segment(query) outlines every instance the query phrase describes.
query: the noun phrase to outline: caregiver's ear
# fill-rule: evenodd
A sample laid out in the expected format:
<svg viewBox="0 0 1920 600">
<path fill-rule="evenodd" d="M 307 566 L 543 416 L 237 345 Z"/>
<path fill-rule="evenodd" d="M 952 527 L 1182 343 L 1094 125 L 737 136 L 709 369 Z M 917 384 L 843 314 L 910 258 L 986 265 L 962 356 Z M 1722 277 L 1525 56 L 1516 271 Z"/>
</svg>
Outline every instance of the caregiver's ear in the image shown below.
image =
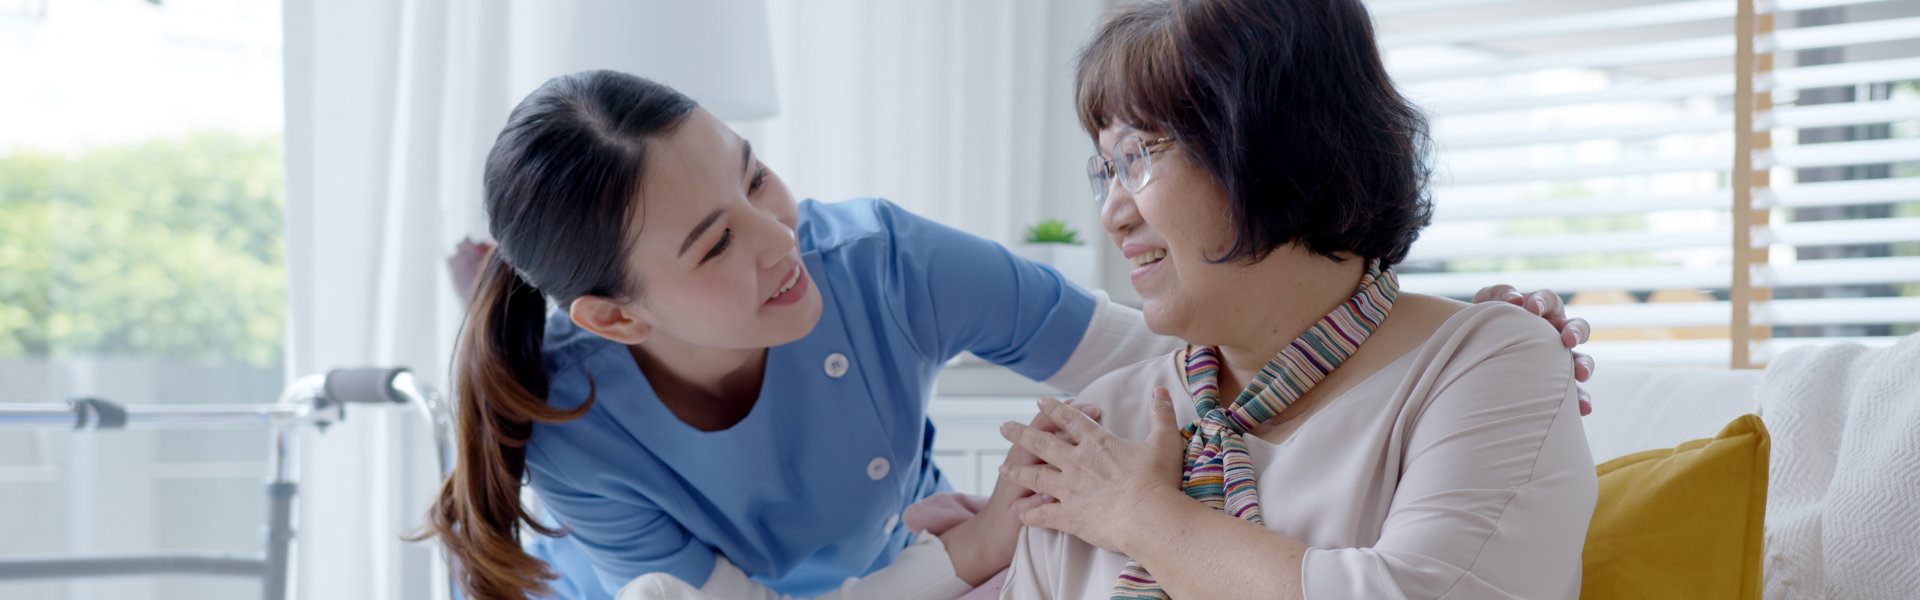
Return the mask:
<svg viewBox="0 0 1920 600">
<path fill-rule="evenodd" d="M 604 298 L 595 296 L 581 296 L 572 302 L 568 311 L 571 320 L 578 326 L 604 338 L 627 345 L 636 345 L 644 341 L 651 332 L 652 322 L 637 311 Z"/>
</svg>

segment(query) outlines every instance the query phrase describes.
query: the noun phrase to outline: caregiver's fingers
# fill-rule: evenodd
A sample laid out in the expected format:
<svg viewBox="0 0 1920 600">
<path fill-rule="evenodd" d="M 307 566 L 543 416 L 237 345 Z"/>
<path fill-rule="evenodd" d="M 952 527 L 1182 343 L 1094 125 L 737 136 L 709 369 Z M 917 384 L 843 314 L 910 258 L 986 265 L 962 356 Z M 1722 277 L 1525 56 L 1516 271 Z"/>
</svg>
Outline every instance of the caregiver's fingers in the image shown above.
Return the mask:
<svg viewBox="0 0 1920 600">
<path fill-rule="evenodd" d="M 1051 495 L 1034 493 L 1023 497 L 1011 503 L 1006 510 L 1017 520 L 1027 511 L 1033 508 L 1056 501 Z"/>
<path fill-rule="evenodd" d="M 1029 508 L 1020 514 L 1022 523 L 1030 527 L 1040 528 L 1068 532 L 1069 521 L 1065 507 L 1057 502 L 1047 502 Z"/>
<path fill-rule="evenodd" d="M 1060 432 L 1058 424 L 1043 413 L 1037 413 L 1028 425 L 1038 430 L 1063 438 L 1067 437 L 1066 433 Z M 1023 449 L 1016 447 L 1009 452 L 1003 462 L 1010 464 L 1038 464 L 1042 462 L 1040 458 Z M 1098 408 L 1091 405 L 1076 405 L 1075 407 L 1095 418 L 1100 412 Z"/>
<path fill-rule="evenodd" d="M 1022 466 L 1002 465 L 1000 474 L 1009 482 L 1024 488 L 1055 497 L 1059 491 L 1059 479 L 1062 475 L 1060 470 L 1049 465 L 1028 465 Z"/>
<path fill-rule="evenodd" d="M 1566 318 L 1563 305 L 1559 295 L 1548 289 L 1542 289 L 1527 293 L 1522 307 L 1531 312 L 1547 319 L 1557 330 L 1563 329 L 1566 324 Z"/>
<path fill-rule="evenodd" d="M 1479 303 L 1497 299 L 1518 298 L 1519 296 L 1514 287 L 1509 285 L 1501 284 L 1483 288 L 1476 293 L 1473 298 L 1473 303 Z"/>
<path fill-rule="evenodd" d="M 1591 326 L 1584 318 L 1573 318 L 1567 320 L 1566 324 L 1560 328 L 1562 344 L 1570 349 L 1588 341 L 1591 333 Z"/>
<path fill-rule="evenodd" d="M 1593 409 L 1591 403 L 1591 397 L 1589 393 L 1581 388 L 1578 392 L 1578 403 L 1581 416 L 1586 416 L 1590 415 Z"/>
<path fill-rule="evenodd" d="M 1060 425 L 1053 419 L 1048 416 L 1045 411 L 1038 411 L 1029 425 L 1050 433 L 1061 431 Z M 1069 403 L 1068 406 L 1072 407 L 1096 422 L 1100 419 L 1103 413 L 1099 407 L 1091 404 L 1075 404 Z M 1050 399 L 1052 397 L 1042 397 Z"/>
<path fill-rule="evenodd" d="M 1070 441 L 1040 430 L 1013 422 L 1005 422 L 1001 427 L 1000 431 L 1003 437 L 1019 448 L 1031 453 L 1047 463 L 1058 463 L 1074 445 Z"/>
<path fill-rule="evenodd" d="M 1590 355 L 1582 353 L 1574 353 L 1574 375 L 1577 381 L 1584 382 L 1591 378 L 1596 366 L 1595 359 Z"/>
<path fill-rule="evenodd" d="M 1051 419 L 1076 442 L 1082 442 L 1104 432 L 1104 428 L 1083 413 L 1051 397 L 1042 397 L 1037 401 L 1041 413 Z"/>
</svg>

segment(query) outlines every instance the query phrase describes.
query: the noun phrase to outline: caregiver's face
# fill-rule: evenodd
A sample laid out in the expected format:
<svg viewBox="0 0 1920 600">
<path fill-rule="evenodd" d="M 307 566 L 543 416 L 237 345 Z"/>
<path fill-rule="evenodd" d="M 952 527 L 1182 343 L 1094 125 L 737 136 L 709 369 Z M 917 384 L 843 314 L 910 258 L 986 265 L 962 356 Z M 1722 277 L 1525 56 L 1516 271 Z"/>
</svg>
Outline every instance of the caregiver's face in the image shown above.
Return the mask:
<svg viewBox="0 0 1920 600">
<path fill-rule="evenodd" d="M 670 336 L 698 346 L 721 348 L 764 348 L 791 342 L 805 336 L 817 323 L 822 310 L 822 297 L 801 259 L 795 236 L 797 205 L 782 181 L 761 163 L 744 140 L 704 109 L 696 109 L 673 134 L 653 140 L 649 148 L 639 202 L 630 230 L 639 232 L 628 265 L 642 289 L 637 304 L 652 326 L 652 336 Z"/>
<path fill-rule="evenodd" d="M 1245 275 L 1235 263 L 1210 264 L 1206 258 L 1224 255 L 1232 239 L 1225 191 L 1211 175 L 1189 160 L 1182 146 L 1174 142 L 1153 147 L 1149 152 L 1150 177 L 1139 191 L 1131 192 L 1117 179 L 1110 184 L 1101 211 L 1103 228 L 1132 265 L 1131 282 L 1143 300 L 1142 310 L 1149 328 L 1158 334 L 1175 336 L 1196 343 L 1216 343 L 1219 335 L 1208 316 L 1209 299 L 1228 298 L 1235 288 L 1235 278 Z M 1101 131 L 1096 141 L 1100 154 L 1119 165 L 1123 157 L 1110 156 L 1116 144 L 1133 135 L 1147 142 L 1165 137 L 1164 133 L 1140 130 L 1125 124 L 1114 124 Z"/>
</svg>

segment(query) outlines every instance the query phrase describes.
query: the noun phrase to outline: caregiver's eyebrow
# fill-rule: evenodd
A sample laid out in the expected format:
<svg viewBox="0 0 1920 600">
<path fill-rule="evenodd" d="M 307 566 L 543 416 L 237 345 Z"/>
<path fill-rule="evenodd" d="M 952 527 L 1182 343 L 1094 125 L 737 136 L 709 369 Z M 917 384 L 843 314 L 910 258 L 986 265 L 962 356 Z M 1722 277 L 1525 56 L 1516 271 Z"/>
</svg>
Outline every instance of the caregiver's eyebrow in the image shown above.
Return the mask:
<svg viewBox="0 0 1920 600">
<path fill-rule="evenodd" d="M 724 214 L 725 209 L 723 208 L 715 211 L 700 222 L 687 237 L 680 248 L 677 256 L 683 256 L 689 247 Z"/>
<path fill-rule="evenodd" d="M 711 227 L 724 212 L 724 208 L 715 211 L 698 224 L 683 242 L 677 256 L 683 256 L 688 249 L 705 231 Z M 743 168 L 743 172 L 751 173 L 752 159 L 752 151 L 750 142 L 741 138 Z"/>
<path fill-rule="evenodd" d="M 742 171 L 751 176 L 752 168 L 752 149 L 749 141 L 742 139 L 742 156 L 743 164 Z"/>
</svg>

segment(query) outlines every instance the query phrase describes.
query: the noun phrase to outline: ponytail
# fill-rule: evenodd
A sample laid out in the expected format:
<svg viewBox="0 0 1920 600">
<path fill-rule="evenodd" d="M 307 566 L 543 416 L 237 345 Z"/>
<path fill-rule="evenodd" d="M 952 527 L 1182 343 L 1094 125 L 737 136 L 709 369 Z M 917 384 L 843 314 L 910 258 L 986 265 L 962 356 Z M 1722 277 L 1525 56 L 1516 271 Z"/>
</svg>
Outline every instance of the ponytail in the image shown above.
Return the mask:
<svg viewBox="0 0 1920 600">
<path fill-rule="evenodd" d="M 454 470 L 447 478 L 429 515 L 428 535 L 438 536 L 448 553 L 456 578 L 467 597 L 478 600 L 519 599 L 549 591 L 546 582 L 557 577 L 544 562 L 526 553 L 520 543 L 519 528 L 523 524 L 542 535 L 558 536 L 561 532 L 541 525 L 520 502 L 520 489 L 526 472 L 525 449 L 535 421 L 564 422 L 581 416 L 594 402 L 591 390 L 585 403 L 572 410 L 558 410 L 545 403 L 549 379 L 542 363 L 541 350 L 547 302 L 541 293 L 522 279 L 496 249 L 490 253 L 477 284 L 454 361 L 457 408 L 458 447 Z"/>
<path fill-rule="evenodd" d="M 447 551 L 460 588 L 473 600 L 521 599 L 548 591 L 547 582 L 558 577 L 545 563 L 527 554 L 520 545 L 521 526 L 551 537 L 561 533 L 541 525 L 520 503 L 520 490 L 526 475 L 526 447 L 536 421 L 554 423 L 576 419 L 595 402 L 591 379 L 586 401 L 572 411 L 548 407 L 549 374 L 545 372 L 541 349 L 549 297 L 564 306 L 581 297 L 630 298 L 639 287 L 627 277 L 625 259 L 633 252 L 628 224 L 635 212 L 649 138 L 670 133 L 698 106 L 691 99 L 665 86 L 631 75 L 609 71 L 590 71 L 552 78 L 516 106 L 487 157 L 484 178 L 490 232 L 497 243 L 477 278 L 453 363 L 458 447 L 454 466 L 429 514 L 423 537 L 437 536 Z"/>
</svg>

